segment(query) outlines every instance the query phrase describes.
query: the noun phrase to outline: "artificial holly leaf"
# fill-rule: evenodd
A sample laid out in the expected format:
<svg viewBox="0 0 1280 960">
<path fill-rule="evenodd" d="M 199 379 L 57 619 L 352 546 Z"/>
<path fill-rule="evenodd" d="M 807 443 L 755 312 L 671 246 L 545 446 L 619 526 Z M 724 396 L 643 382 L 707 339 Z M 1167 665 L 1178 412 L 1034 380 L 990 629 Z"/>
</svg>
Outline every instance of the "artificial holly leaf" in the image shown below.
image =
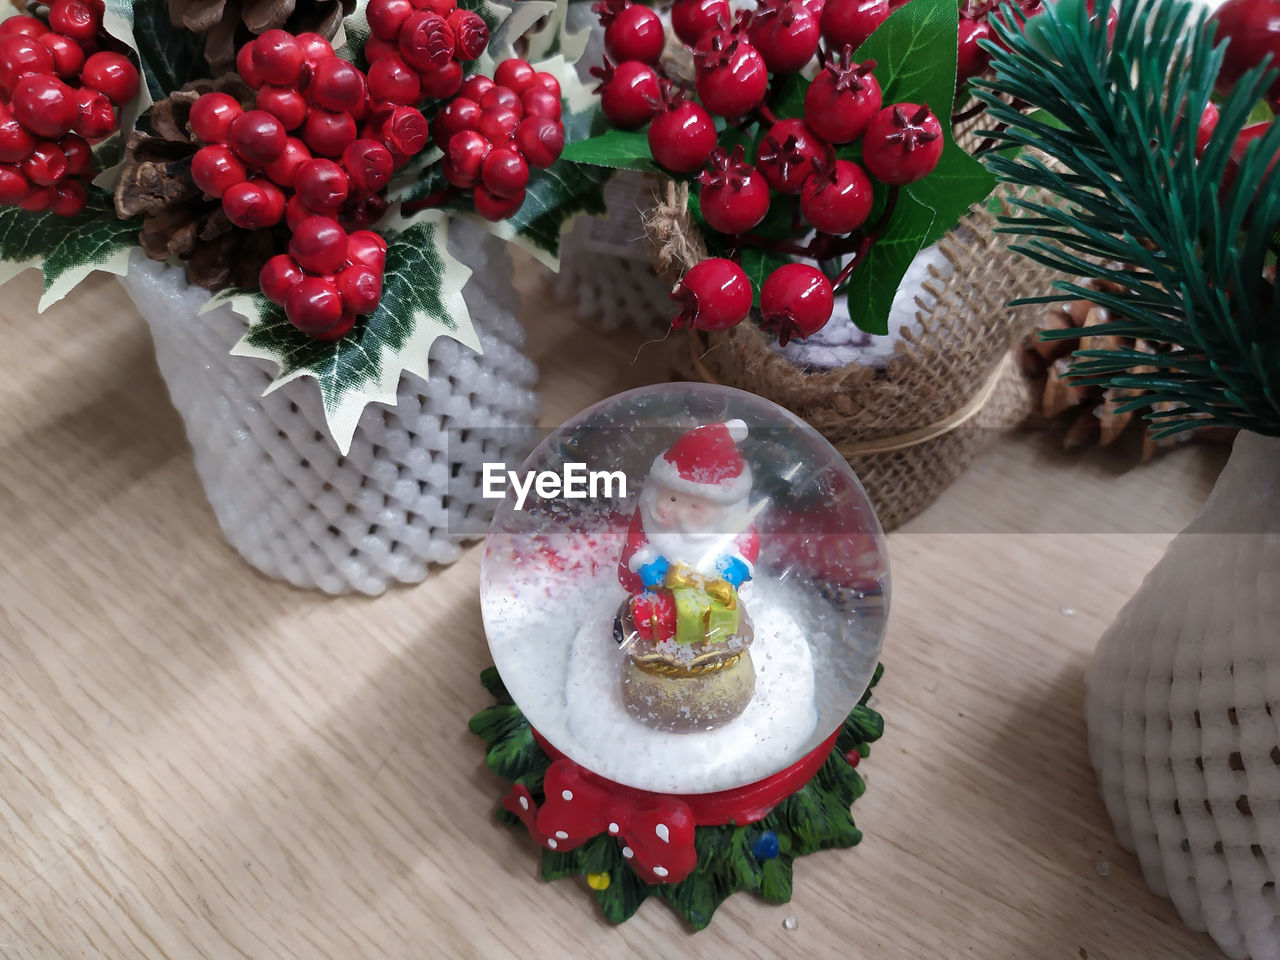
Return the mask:
<svg viewBox="0 0 1280 960">
<path fill-rule="evenodd" d="M 634 871 L 619 858 L 620 862 L 608 872 L 610 883 L 605 889 L 596 892 L 597 900 L 606 918 L 613 923 L 621 923 L 632 917 L 654 889 L 637 876 Z"/>
<path fill-rule="evenodd" d="M 570 32 L 567 21 L 570 6 L 568 0 L 557 0 L 554 11 L 548 16 L 546 24 L 540 28 L 527 34 L 527 48 L 524 56 L 533 63 L 559 55 L 563 56 L 568 63 L 575 63 L 583 56 L 590 34 L 590 20 L 587 26 L 575 32 Z M 510 0 L 523 6 L 528 0 Z"/>
<path fill-rule="evenodd" d="M 792 894 L 792 876 L 793 856 L 788 853 L 781 853 L 776 857 L 763 863 L 759 894 L 768 902 L 783 903 L 790 901 Z"/>
<path fill-rule="evenodd" d="M 497 775 L 513 781 L 522 779 L 537 761 L 537 756 L 541 751 L 533 735 L 532 727 L 525 721 L 510 729 L 491 746 L 486 755 L 486 764 L 489 770 Z"/>
<path fill-rule="evenodd" d="M 495 665 L 486 668 L 481 672 L 480 679 L 487 692 L 501 703 L 510 704 L 514 702 L 507 690 Z"/>
<path fill-rule="evenodd" d="M 130 252 L 137 244 L 141 223 L 140 219 L 121 220 L 116 217 L 111 194 L 91 186 L 85 210 L 73 217 L 62 217 L 49 212 L 29 212 L 16 207 L 0 207 L 0 283 L 6 282 L 25 269 L 38 267 L 43 273 L 44 289 L 37 308 L 40 313 L 59 300 L 93 271 L 98 270 L 122 276 L 127 273 Z"/>
<path fill-rule="evenodd" d="M 469 732 L 481 737 L 490 747 L 525 721 L 522 712 L 512 702 L 488 707 L 474 715 L 469 722 Z"/>
<path fill-rule="evenodd" d="M 482 16 L 490 26 L 490 40 L 477 65 L 477 71 L 491 77 L 498 63 L 506 59 L 517 56 L 515 45 L 542 18 L 553 18 L 558 7 L 567 6 L 568 0 L 522 0 L 514 6 L 492 0 L 462 0 L 459 6 L 474 10 Z M 525 57 L 531 61 L 545 58 L 537 57 Z"/>
<path fill-rule="evenodd" d="M 654 162 L 651 155 L 646 132 L 642 130 L 623 130 L 611 128 L 600 135 L 566 145 L 562 158 L 573 162 L 617 169 L 626 169 L 647 172 L 658 172 L 662 169 Z"/>
<path fill-rule="evenodd" d="M 744 248 L 740 255 L 740 265 L 746 273 L 751 282 L 753 291 L 753 305 L 758 308 L 760 304 L 760 290 L 765 280 L 778 268 L 789 262 L 786 258 L 755 248 Z"/>
<path fill-rule="evenodd" d="M 902 278 L 932 229 L 935 221 L 935 211 L 918 202 L 905 190 L 900 196 L 888 232 L 870 248 L 864 260 L 851 274 L 846 292 L 849 314 L 860 329 L 875 335 L 887 335 L 890 309 Z"/>
<path fill-rule="evenodd" d="M 133 8 L 133 39 L 138 53 L 144 79 L 152 100 L 163 99 L 189 82 L 210 75 L 204 54 L 205 36 L 174 25 L 169 17 L 167 4 L 159 3 L 137 3 Z"/>
<path fill-rule="evenodd" d="M 233 355 L 260 358 L 277 364 L 278 372 L 267 393 L 302 376 L 312 376 L 318 383 L 330 433 L 341 452 L 346 455 L 363 409 L 372 402 L 394 405 L 400 375 L 407 370 L 425 379 L 429 376 L 428 355 L 437 336 L 448 335 L 480 353 L 480 345 L 461 292 L 472 271 L 449 254 L 446 248 L 448 217 L 439 210 L 427 210 L 407 220 L 397 210 L 377 227 L 388 243 L 382 299 L 374 313 L 358 320 L 353 331 L 335 342 L 323 342 L 297 330 L 285 317 L 284 310 L 257 292 L 226 292 L 211 299 L 210 307 L 226 302 L 251 322 L 247 333 L 231 351 Z"/>
</svg>

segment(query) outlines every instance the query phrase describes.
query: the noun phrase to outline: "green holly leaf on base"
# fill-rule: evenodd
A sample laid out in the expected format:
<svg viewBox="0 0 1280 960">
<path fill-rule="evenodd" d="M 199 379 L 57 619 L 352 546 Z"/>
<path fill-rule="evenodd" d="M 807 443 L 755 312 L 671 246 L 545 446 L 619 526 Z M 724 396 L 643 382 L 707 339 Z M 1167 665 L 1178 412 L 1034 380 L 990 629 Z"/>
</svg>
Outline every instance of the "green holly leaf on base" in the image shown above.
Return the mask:
<svg viewBox="0 0 1280 960">
<path fill-rule="evenodd" d="M 73 217 L 62 217 L 49 212 L 29 212 L 16 207 L 0 207 L 0 283 L 6 282 L 26 269 L 37 268 L 43 272 L 44 289 L 37 308 L 41 312 L 62 298 L 91 273 L 98 270 L 122 276 L 127 273 L 130 251 L 137 245 L 141 221 L 137 219 L 121 220 L 117 218 L 110 193 L 91 186 L 85 210 Z"/>
<path fill-rule="evenodd" d="M 351 333 L 335 342 L 323 342 L 292 327 L 281 308 L 260 293 L 226 292 L 211 299 L 209 308 L 225 302 L 250 321 L 250 328 L 231 354 L 268 360 L 278 365 L 278 374 L 266 393 L 300 377 L 309 376 L 318 382 L 330 434 L 342 453 L 347 453 L 361 413 L 369 402 L 395 404 L 397 386 L 403 371 L 428 378 L 428 357 L 432 343 L 438 336 L 450 336 L 480 353 L 480 346 L 461 292 L 472 272 L 446 251 L 448 216 L 439 210 L 429 210 L 407 220 L 395 212 L 378 227 L 388 244 L 382 300 L 373 314 L 359 319 Z"/>
</svg>

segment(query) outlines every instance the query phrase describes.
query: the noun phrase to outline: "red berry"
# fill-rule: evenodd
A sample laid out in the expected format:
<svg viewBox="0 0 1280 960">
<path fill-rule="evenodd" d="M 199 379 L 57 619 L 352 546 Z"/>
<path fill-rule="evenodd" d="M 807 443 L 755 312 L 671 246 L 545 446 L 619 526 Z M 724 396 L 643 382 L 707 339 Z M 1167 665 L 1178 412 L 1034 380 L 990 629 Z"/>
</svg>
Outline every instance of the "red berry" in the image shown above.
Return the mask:
<svg viewBox="0 0 1280 960">
<path fill-rule="evenodd" d="M 497 144 L 504 143 L 510 139 L 521 121 L 521 116 L 514 110 L 500 105 L 496 105 L 482 111 L 476 127 L 477 131 L 491 142 Z"/>
<path fill-rule="evenodd" d="M 296 90 L 290 87 L 281 87 L 264 85 L 258 92 L 255 103 L 257 109 L 264 110 L 277 118 L 286 131 L 296 129 L 305 121 L 308 111 L 306 99 Z"/>
<path fill-rule="evenodd" d="M 84 64 L 85 56 L 83 48 L 73 40 L 60 34 L 50 32 L 39 35 L 38 40 L 52 55 L 55 70 L 63 79 L 73 79 L 79 74 Z M 4 55 L 0 54 L 0 60 Z"/>
<path fill-rule="evenodd" d="M 689 173 L 703 166 L 717 144 L 715 127 L 711 117 L 702 106 L 672 93 L 668 89 L 663 105 L 651 121 L 648 132 L 648 141 L 654 161 L 672 172 Z"/>
<path fill-rule="evenodd" d="M 369 139 L 358 139 L 345 149 L 342 156 L 342 165 L 353 186 L 357 189 L 368 192 L 376 192 L 386 186 L 390 181 L 394 168 L 392 154 L 382 143 Z"/>
<path fill-rule="evenodd" d="M 496 147 L 489 151 L 481 167 L 481 180 L 485 188 L 497 197 L 509 197 L 523 193 L 528 183 L 530 174 L 529 166 L 525 159 L 515 147 L 507 145 Z"/>
<path fill-rule="evenodd" d="M 410 0 L 369 0 L 366 10 L 366 18 L 373 36 L 384 41 L 391 42 L 396 40 L 404 23 L 414 13 L 414 8 Z"/>
<path fill-rule="evenodd" d="M 429 137 L 429 125 L 421 112 L 411 107 L 400 106 L 395 108 L 382 122 L 380 128 L 381 140 L 393 154 L 411 156 L 419 152 L 425 147 Z"/>
<path fill-rule="evenodd" d="M 731 22 L 732 16 L 728 0 L 676 0 L 670 12 L 673 29 L 679 39 L 690 46 L 694 45 L 706 34 L 714 30 L 727 29 Z"/>
<path fill-rule="evenodd" d="M 696 88 L 699 98 L 707 109 L 722 116 L 739 117 L 761 105 L 768 90 L 768 69 L 762 56 L 750 43 L 723 33 L 712 34 L 706 51 L 699 51 L 697 70 Z"/>
<path fill-rule="evenodd" d="M 71 178 L 59 182 L 56 188 L 56 196 L 50 207 L 51 211 L 56 215 L 64 217 L 74 216 L 82 212 L 87 204 L 88 193 L 84 184 L 78 180 Z"/>
<path fill-rule="evenodd" d="M 864 224 L 871 212 L 874 198 L 872 183 L 861 167 L 851 161 L 837 160 L 832 164 L 819 164 L 805 182 L 800 195 L 800 208 L 807 221 L 819 232 L 835 235 L 846 235 Z"/>
<path fill-rule="evenodd" d="M 452 59 L 456 48 L 456 39 L 446 20 L 438 14 L 419 10 L 406 19 L 399 36 L 398 43 L 401 55 L 406 63 L 418 70 L 439 69 Z"/>
<path fill-rule="evenodd" d="M 296 194 L 309 209 L 319 212 L 336 212 L 346 200 L 351 186 L 349 177 L 340 165 L 329 159 L 315 158 L 301 165 L 297 171 L 294 187 Z"/>
<path fill-rule="evenodd" d="M 85 61 L 81 76 L 82 84 L 103 93 L 115 105 L 124 104 L 134 99 L 138 92 L 140 83 L 138 70 L 125 56 L 113 52 L 101 51 L 93 54 Z"/>
<path fill-rule="evenodd" d="M 91 148 L 85 139 L 73 133 L 67 135 L 60 140 L 58 144 L 66 159 L 68 167 L 68 174 L 72 176 L 80 176 L 90 173 L 92 169 L 93 157 Z"/>
<path fill-rule="evenodd" d="M 296 194 L 288 198 L 286 204 L 285 221 L 289 230 L 294 231 L 302 220 L 315 215 L 315 212 L 309 210 Z"/>
<path fill-rule="evenodd" d="M 303 50 L 305 59 L 308 64 L 312 65 L 335 55 L 333 48 L 327 39 L 315 32 L 298 33 L 295 38 Z"/>
<path fill-rule="evenodd" d="M 510 88 L 500 85 L 495 85 L 483 93 L 477 103 L 482 111 L 494 106 L 501 106 L 513 110 L 519 115 L 523 115 L 522 97 Z"/>
<path fill-rule="evenodd" d="M 1217 127 L 1219 116 L 1218 107 L 1210 101 L 1205 107 L 1198 125 L 1195 152 L 1198 159 L 1207 148 Z"/>
<path fill-rule="evenodd" d="M 449 60 L 439 69 L 423 71 L 420 76 L 423 97 L 433 99 L 448 99 L 457 94 L 461 87 L 463 79 L 462 64 L 456 60 Z"/>
<path fill-rule="evenodd" d="M 957 82 L 963 83 L 985 72 L 990 62 L 990 54 L 979 46 L 979 41 L 990 39 L 991 31 L 987 20 L 983 17 L 966 17 L 963 11 L 959 24 Z"/>
<path fill-rule="evenodd" d="M 661 56 L 665 40 L 664 30 L 660 18 L 650 7 L 624 0 L 622 3 L 608 2 L 597 4 L 596 8 L 606 26 L 604 39 L 607 52 L 616 61 L 636 60 L 655 65 Z"/>
<path fill-rule="evenodd" d="M 795 73 L 805 66 L 817 52 L 820 39 L 819 19 L 799 0 L 764 0 L 764 6 L 752 21 L 749 30 L 750 41 L 761 54 L 770 71 L 777 73 Z"/>
<path fill-rule="evenodd" d="M 391 56 L 400 57 L 401 53 L 398 43 L 394 41 L 384 41 L 375 37 L 370 37 L 366 42 L 364 53 L 368 62 L 372 64 L 381 59 Z"/>
<path fill-rule="evenodd" d="M 891 11 L 890 0 L 827 0 L 821 13 L 820 24 L 822 35 L 832 50 L 841 51 L 846 45 L 856 50 L 887 19 Z"/>
<path fill-rule="evenodd" d="M 474 186 L 480 179 L 482 166 L 491 149 L 491 142 L 477 131 L 461 131 L 451 138 L 445 151 L 443 172 L 447 180 L 455 186 L 466 188 Z"/>
<path fill-rule="evenodd" d="M 0 37 L 14 35 L 23 35 L 33 37 L 38 37 L 50 32 L 48 26 L 38 18 L 26 15 L 16 15 L 0 21 Z"/>
<path fill-rule="evenodd" d="M 521 153 L 532 167 L 543 168 L 551 166 L 561 155 L 564 145 L 564 131 L 561 124 L 548 118 L 535 116 L 523 120 L 517 128 L 514 140 Z"/>
<path fill-rule="evenodd" d="M 829 145 L 824 141 L 801 120 L 787 119 L 776 122 L 760 143 L 755 164 L 771 187 L 781 193 L 791 195 L 798 194 L 813 168 L 813 162 L 834 160 L 834 155 Z"/>
<path fill-rule="evenodd" d="M 366 85 L 364 75 L 353 65 L 337 56 L 316 63 L 307 92 L 312 102 L 323 109 L 335 112 L 352 111 L 365 101 Z"/>
<path fill-rule="evenodd" d="M 731 154 L 719 146 L 713 151 L 707 168 L 699 176 L 699 210 L 710 227 L 718 232 L 729 235 L 741 234 L 760 223 L 768 212 L 770 201 L 770 188 L 763 176 L 752 166 L 744 162 L 744 148 L 738 145 Z"/>
<path fill-rule="evenodd" d="M 872 72 L 877 64 L 872 60 L 861 64 L 853 63 L 850 49 L 846 48 L 841 57 L 830 57 L 809 86 L 804 99 L 804 115 L 806 123 L 818 136 L 833 144 L 850 143 L 862 137 L 872 119 L 881 108 L 882 100 L 881 88 Z"/>
<path fill-rule="evenodd" d="M 1224 174 L 1221 190 L 1224 195 L 1233 188 L 1240 166 L 1243 162 L 1246 154 L 1252 144 L 1266 135 L 1270 130 L 1274 121 L 1264 121 L 1244 127 L 1238 135 L 1232 147 Z M 1270 176 L 1280 157 L 1273 157 L 1262 177 Z"/>
<path fill-rule="evenodd" d="M 271 29 L 264 32 L 252 42 L 252 63 L 263 83 L 280 86 L 288 86 L 298 84 L 306 59 L 302 46 L 293 35 L 282 29 Z"/>
<path fill-rule="evenodd" d="M 193 131 L 198 138 L 206 143 L 225 143 L 228 138 L 230 123 L 244 112 L 237 100 L 226 93 L 211 92 L 202 95 L 192 105 L 189 116 L 189 122 Z"/>
<path fill-rule="evenodd" d="M 368 92 L 372 99 L 400 105 L 411 105 L 419 100 L 421 93 L 421 84 L 418 73 L 407 66 L 399 56 L 390 56 L 371 63 L 367 78 Z M 407 4 L 409 0 L 402 0 Z"/>
<path fill-rule="evenodd" d="M 316 108 L 311 110 L 302 128 L 302 138 L 313 153 L 320 156 L 337 157 L 356 139 L 357 131 L 355 121 L 348 112 L 336 113 Z"/>
<path fill-rule="evenodd" d="M 846 752 L 844 757 L 849 766 L 853 768 L 857 767 L 861 761 L 861 755 L 857 748 L 855 747 Z"/>
<path fill-rule="evenodd" d="M 0 105 L 0 162 L 9 163 L 19 163 L 28 157 L 35 146 L 35 139 L 12 114 L 8 107 Z"/>
<path fill-rule="evenodd" d="M 94 6 L 81 0 L 57 0 L 50 6 L 49 17 L 49 25 L 51 29 L 83 44 L 94 40 L 98 30 L 102 24 L 101 11 Z"/>
<path fill-rule="evenodd" d="M 490 192 L 483 185 L 477 185 L 473 194 L 473 202 L 477 213 L 488 220 L 496 222 L 508 218 L 520 210 L 525 198 L 524 190 L 509 197 L 500 197 Z"/>
<path fill-rule="evenodd" d="M 455 36 L 455 55 L 458 60 L 469 61 L 479 58 L 485 51 L 489 38 L 489 29 L 483 18 L 470 10 L 454 10 L 449 15 L 447 21 Z"/>
<path fill-rule="evenodd" d="M 285 303 L 286 316 L 293 325 L 304 332 L 312 334 L 328 332 L 343 320 L 343 300 L 335 282 L 321 277 L 307 276 L 294 286 L 287 295 Z"/>
<path fill-rule="evenodd" d="M 347 257 L 348 236 L 336 220 L 328 216 L 316 215 L 302 220 L 293 231 L 289 251 L 303 269 L 315 274 L 331 274 L 341 268 Z"/>
<path fill-rule="evenodd" d="M 682 329 L 688 326 L 701 330 L 711 332 L 729 329 L 742 321 L 752 306 L 753 296 L 752 286 L 745 272 L 736 262 L 722 258 L 711 258 L 699 262 L 687 271 L 672 293 L 672 297 L 681 307 L 673 322 L 673 329 Z"/>
<path fill-rule="evenodd" d="M 821 329 L 830 319 L 834 303 L 832 284 L 821 271 L 807 264 L 789 263 L 774 270 L 760 287 L 760 307 L 763 327 L 777 333 L 781 347 L 794 337 L 804 339 Z"/>
<path fill-rule="evenodd" d="M 412 0 L 415 9 L 424 10 L 434 13 L 446 18 L 457 6 L 456 0 Z"/>
<path fill-rule="evenodd" d="M 236 71 L 249 86 L 254 89 L 260 88 L 265 81 L 255 64 L 253 55 L 255 42 L 249 42 L 240 48 L 236 56 Z"/>
<path fill-rule="evenodd" d="M 354 314 L 361 315 L 372 313 L 380 303 L 382 288 L 382 274 L 361 262 L 344 268 L 337 274 L 336 281 L 346 310 Z"/>
<path fill-rule="evenodd" d="M 294 186 L 299 168 L 312 159 L 312 155 L 304 143 L 296 137 L 289 137 L 286 142 L 285 149 L 277 159 L 262 167 L 262 172 L 273 182 L 282 187 L 290 188 Z"/>
<path fill-rule="evenodd" d="M 1245 73 L 1259 64 L 1268 53 L 1272 56 L 1270 68 L 1280 65 L 1280 15 L 1275 0 L 1228 0 L 1211 16 L 1218 26 L 1218 39 L 1230 40 L 1226 56 L 1217 78 L 1217 89 L 1225 95 L 1233 88 Z M 1269 96 L 1274 101 L 1280 97 L 1280 78 L 1276 78 L 1270 87 Z"/>
<path fill-rule="evenodd" d="M 373 231 L 365 230 L 357 230 L 349 234 L 347 256 L 351 262 L 365 264 L 381 274 L 384 270 L 387 247 L 386 240 Z"/>
<path fill-rule="evenodd" d="M 475 74 L 465 78 L 459 90 L 458 96 L 478 103 L 481 96 L 488 90 L 496 85 L 493 80 L 480 74 Z"/>
<path fill-rule="evenodd" d="M 73 130 L 91 142 L 106 137 L 115 130 L 117 118 L 113 107 L 108 99 L 100 92 L 86 88 L 75 91 L 78 115 Z"/>
<path fill-rule="evenodd" d="M 264 229 L 280 222 L 284 215 L 286 199 L 279 187 L 265 179 L 236 183 L 225 190 L 222 199 L 223 210 L 229 220 L 235 225 L 248 230 Z"/>
<path fill-rule="evenodd" d="M 283 306 L 290 290 L 305 278 L 305 273 L 293 258 L 286 254 L 279 254 L 268 259 L 261 269 L 259 277 L 259 286 L 265 296 L 273 303 Z"/>
<path fill-rule="evenodd" d="M 518 95 L 522 93 L 535 82 L 537 72 L 527 61 L 517 58 L 510 58 L 498 64 L 494 72 L 493 81 L 497 86 L 507 87 Z"/>
<path fill-rule="evenodd" d="M 432 138 L 435 144 L 443 150 L 454 133 L 467 129 L 475 129 L 482 111 L 476 102 L 460 95 L 446 104 L 436 115 L 431 124 Z"/>
<path fill-rule="evenodd" d="M 49 210 L 56 201 L 57 197 L 57 186 L 34 186 L 24 200 L 19 201 L 18 206 L 22 209 L 35 212 Z"/>
<path fill-rule="evenodd" d="M 557 100 L 561 99 L 562 95 L 561 87 L 559 81 L 553 74 L 543 71 L 535 73 L 533 83 L 525 90 L 532 89 L 544 89 L 551 93 Z"/>
<path fill-rule="evenodd" d="M 903 103 L 884 108 L 874 117 L 864 135 L 863 148 L 863 162 L 868 172 L 881 182 L 893 185 L 904 185 L 920 180 L 934 170 L 942 153 L 944 141 L 940 123 L 927 106 Z"/>
<path fill-rule="evenodd" d="M 562 108 L 561 100 L 549 91 L 542 88 L 532 87 L 525 91 L 521 98 L 524 116 L 542 116 L 557 120 L 561 118 Z"/>
<path fill-rule="evenodd" d="M 33 74 L 46 74 L 54 72 L 55 62 L 53 55 L 45 44 L 39 40 L 22 34 L 15 34 L 0 38 L 0 84 L 11 91 L 21 78 Z"/>
<path fill-rule="evenodd" d="M 216 198 L 221 198 L 229 188 L 247 179 L 247 172 L 243 163 L 225 145 L 209 145 L 200 148 L 193 157 L 191 167 L 192 178 L 196 186 L 205 193 Z"/>
<path fill-rule="evenodd" d="M 47 186 L 59 182 L 67 175 L 69 167 L 65 155 L 56 143 L 48 141 L 42 141 L 37 143 L 32 153 L 21 165 L 23 172 L 37 186 Z"/>
<path fill-rule="evenodd" d="M 8 163 L 0 163 L 0 205 L 9 206 L 17 205 L 31 193 L 31 185 L 18 166 Z"/>
<path fill-rule="evenodd" d="M 12 109 L 15 117 L 35 135 L 57 140 L 70 131 L 79 119 L 80 113 L 76 92 L 52 75 L 32 75 L 21 78 L 13 88 Z"/>
<path fill-rule="evenodd" d="M 263 110 L 254 109 L 246 112 L 232 121 L 228 134 L 228 145 L 237 156 L 248 163 L 258 166 L 267 164 L 278 158 L 283 152 L 288 138 L 285 128 L 275 116 Z"/>
</svg>

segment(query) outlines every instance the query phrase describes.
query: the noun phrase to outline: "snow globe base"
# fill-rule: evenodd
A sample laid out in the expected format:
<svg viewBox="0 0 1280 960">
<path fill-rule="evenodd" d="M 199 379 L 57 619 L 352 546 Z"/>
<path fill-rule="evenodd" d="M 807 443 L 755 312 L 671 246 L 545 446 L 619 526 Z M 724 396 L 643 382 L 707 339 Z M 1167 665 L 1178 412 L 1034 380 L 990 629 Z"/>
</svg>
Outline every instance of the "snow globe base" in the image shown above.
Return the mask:
<svg viewBox="0 0 1280 960">
<path fill-rule="evenodd" d="M 547 881 L 582 875 L 608 920 L 618 924 L 630 918 L 649 895 L 665 900 L 695 930 L 706 928 L 720 904 L 737 891 L 753 892 L 772 904 L 791 899 L 793 863 L 797 858 L 820 850 L 855 846 L 863 838 L 853 819 L 851 805 L 867 788 L 856 768 L 883 733 L 883 718 L 867 704 L 883 670 L 878 666 L 869 687 L 838 730 L 798 763 L 762 781 L 729 790 L 693 795 L 664 795 L 616 784 L 574 763 L 539 736 L 508 693 L 495 667 L 483 671 L 481 681 L 497 702 L 473 716 L 469 728 L 486 742 L 486 766 L 496 775 L 512 783 L 497 815 L 501 822 L 526 828 L 542 848 L 541 877 Z M 544 831 L 548 812 L 564 829 Z"/>
</svg>

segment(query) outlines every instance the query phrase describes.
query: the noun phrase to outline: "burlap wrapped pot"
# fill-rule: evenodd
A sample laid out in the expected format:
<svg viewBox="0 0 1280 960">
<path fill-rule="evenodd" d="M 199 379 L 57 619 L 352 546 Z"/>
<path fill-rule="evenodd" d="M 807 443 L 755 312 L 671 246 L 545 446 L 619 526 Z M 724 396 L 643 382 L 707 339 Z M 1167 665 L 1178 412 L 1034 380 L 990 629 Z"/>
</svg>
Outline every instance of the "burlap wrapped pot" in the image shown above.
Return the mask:
<svg viewBox="0 0 1280 960">
<path fill-rule="evenodd" d="M 798 366 L 772 346 L 772 338 L 750 320 L 722 333 L 692 335 L 684 372 L 690 377 L 755 392 L 791 410 L 817 428 L 846 457 L 864 485 L 886 530 L 897 527 L 919 513 L 970 465 L 992 432 L 1021 424 L 1030 411 L 1030 395 L 1010 352 L 1038 318 L 1033 308 L 1007 308 L 1009 300 L 1048 293 L 1052 280 L 1050 273 L 1009 250 L 1002 236 L 994 232 L 998 217 L 983 204 L 972 209 L 937 245 L 950 270 L 930 266 L 924 296 L 916 296 L 918 331 L 907 328 L 886 366 L 851 364 L 831 370 L 809 370 Z M 676 278 L 706 254 L 687 216 L 682 197 L 674 186 L 645 220 L 658 274 Z"/>
</svg>

